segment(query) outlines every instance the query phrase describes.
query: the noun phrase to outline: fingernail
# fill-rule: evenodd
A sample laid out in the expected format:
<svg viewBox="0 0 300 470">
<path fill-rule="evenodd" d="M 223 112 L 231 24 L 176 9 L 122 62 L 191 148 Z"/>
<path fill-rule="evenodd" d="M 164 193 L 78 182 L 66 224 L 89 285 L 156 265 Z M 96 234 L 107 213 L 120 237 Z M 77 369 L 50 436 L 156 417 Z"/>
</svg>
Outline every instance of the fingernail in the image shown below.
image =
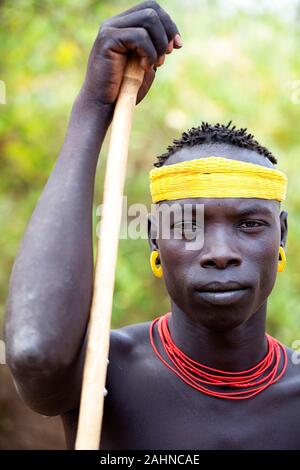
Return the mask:
<svg viewBox="0 0 300 470">
<path fill-rule="evenodd" d="M 160 56 L 156 64 L 158 67 L 162 65 L 164 63 L 165 59 L 165 53 L 164 55 Z"/>
<path fill-rule="evenodd" d="M 174 45 L 175 47 L 179 47 L 179 48 L 183 46 L 183 44 L 181 36 L 178 34 L 176 34 L 174 38 Z"/>
<path fill-rule="evenodd" d="M 144 56 L 140 61 L 140 65 L 144 70 L 148 68 L 148 63 L 146 58 Z"/>
<path fill-rule="evenodd" d="M 173 40 L 169 42 L 167 47 L 166 54 L 170 54 L 173 50 L 174 44 L 173 45 Z"/>
</svg>

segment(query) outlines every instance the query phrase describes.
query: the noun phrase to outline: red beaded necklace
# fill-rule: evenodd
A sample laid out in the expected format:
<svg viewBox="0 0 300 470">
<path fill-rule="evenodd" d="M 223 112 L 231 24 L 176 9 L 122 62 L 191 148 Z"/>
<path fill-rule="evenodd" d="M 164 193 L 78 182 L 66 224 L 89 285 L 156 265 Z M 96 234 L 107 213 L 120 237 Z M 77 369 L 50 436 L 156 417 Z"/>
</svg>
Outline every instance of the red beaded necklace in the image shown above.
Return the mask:
<svg viewBox="0 0 300 470">
<path fill-rule="evenodd" d="M 168 319 L 172 312 L 166 314 L 153 320 L 150 327 L 150 341 L 155 352 L 162 362 L 185 382 L 190 386 L 205 394 L 220 398 L 236 400 L 246 399 L 254 396 L 261 392 L 272 384 L 278 381 L 284 375 L 287 365 L 287 354 L 284 346 L 277 340 L 270 335 L 266 334 L 268 345 L 268 351 L 266 355 L 258 364 L 251 368 L 240 372 L 228 372 L 212 368 L 195 361 L 186 355 L 176 346 L 172 340 L 168 326 Z M 159 335 L 163 346 L 166 353 L 173 366 L 164 359 L 155 346 L 153 338 L 153 331 L 154 325 L 158 322 Z M 279 372 L 281 358 L 283 357 L 283 364 Z M 228 391 L 219 391 L 222 387 L 228 388 Z"/>
</svg>

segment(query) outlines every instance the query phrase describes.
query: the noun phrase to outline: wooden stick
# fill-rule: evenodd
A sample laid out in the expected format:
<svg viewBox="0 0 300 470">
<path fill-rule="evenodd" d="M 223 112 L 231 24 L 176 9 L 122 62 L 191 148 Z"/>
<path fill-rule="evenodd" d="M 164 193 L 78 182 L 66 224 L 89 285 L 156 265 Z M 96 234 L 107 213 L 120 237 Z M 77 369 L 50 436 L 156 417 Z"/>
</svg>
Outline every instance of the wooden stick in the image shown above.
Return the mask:
<svg viewBox="0 0 300 470">
<path fill-rule="evenodd" d="M 134 110 L 136 102 L 137 93 L 143 80 L 144 73 L 137 59 L 131 59 L 127 65 L 114 112 L 104 186 L 103 208 L 98 246 L 95 272 L 93 297 L 90 316 L 89 331 L 84 370 L 77 435 L 75 446 L 76 450 L 99 450 L 102 421 L 103 417 L 104 391 L 106 380 L 112 306 L 120 227 L 122 211 L 122 199 L 125 181 L 127 157 Z"/>
</svg>

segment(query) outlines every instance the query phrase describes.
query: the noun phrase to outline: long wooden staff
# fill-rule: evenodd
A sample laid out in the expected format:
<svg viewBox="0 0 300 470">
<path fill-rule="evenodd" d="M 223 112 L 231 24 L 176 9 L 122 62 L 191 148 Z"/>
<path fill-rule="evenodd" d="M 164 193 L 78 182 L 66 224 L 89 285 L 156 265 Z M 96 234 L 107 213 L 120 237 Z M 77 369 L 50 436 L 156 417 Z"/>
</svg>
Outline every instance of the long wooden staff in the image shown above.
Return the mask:
<svg viewBox="0 0 300 470">
<path fill-rule="evenodd" d="M 99 449 L 103 413 L 104 397 L 104 389 L 106 380 L 112 305 L 121 217 L 122 213 L 122 199 L 125 181 L 127 157 L 134 110 L 138 91 L 143 80 L 144 72 L 137 59 L 133 58 L 128 61 L 113 117 L 108 157 L 107 162 L 104 186 L 103 207 L 95 271 L 93 297 L 90 316 L 89 331 L 83 377 L 78 428 L 75 446 L 76 450 L 95 450 Z"/>
</svg>

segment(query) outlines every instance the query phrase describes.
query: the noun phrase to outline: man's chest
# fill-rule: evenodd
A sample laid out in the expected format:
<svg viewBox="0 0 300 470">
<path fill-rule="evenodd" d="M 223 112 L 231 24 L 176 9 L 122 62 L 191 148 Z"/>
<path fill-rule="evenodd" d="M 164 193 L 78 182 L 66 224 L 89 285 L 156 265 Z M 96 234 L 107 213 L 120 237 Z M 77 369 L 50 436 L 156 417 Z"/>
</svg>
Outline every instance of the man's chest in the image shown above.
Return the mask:
<svg viewBox="0 0 300 470">
<path fill-rule="evenodd" d="M 178 378 L 173 376 L 171 372 L 161 373 L 157 370 L 151 375 L 146 367 L 143 373 L 123 376 L 119 376 L 120 385 L 117 393 L 113 391 L 105 410 L 101 448 L 106 449 L 224 449 L 300 449 L 300 384 L 286 385 L 282 383 L 274 384 L 271 389 L 265 391 L 255 398 L 240 401 L 224 400 L 210 397 L 190 388 Z"/>
</svg>

